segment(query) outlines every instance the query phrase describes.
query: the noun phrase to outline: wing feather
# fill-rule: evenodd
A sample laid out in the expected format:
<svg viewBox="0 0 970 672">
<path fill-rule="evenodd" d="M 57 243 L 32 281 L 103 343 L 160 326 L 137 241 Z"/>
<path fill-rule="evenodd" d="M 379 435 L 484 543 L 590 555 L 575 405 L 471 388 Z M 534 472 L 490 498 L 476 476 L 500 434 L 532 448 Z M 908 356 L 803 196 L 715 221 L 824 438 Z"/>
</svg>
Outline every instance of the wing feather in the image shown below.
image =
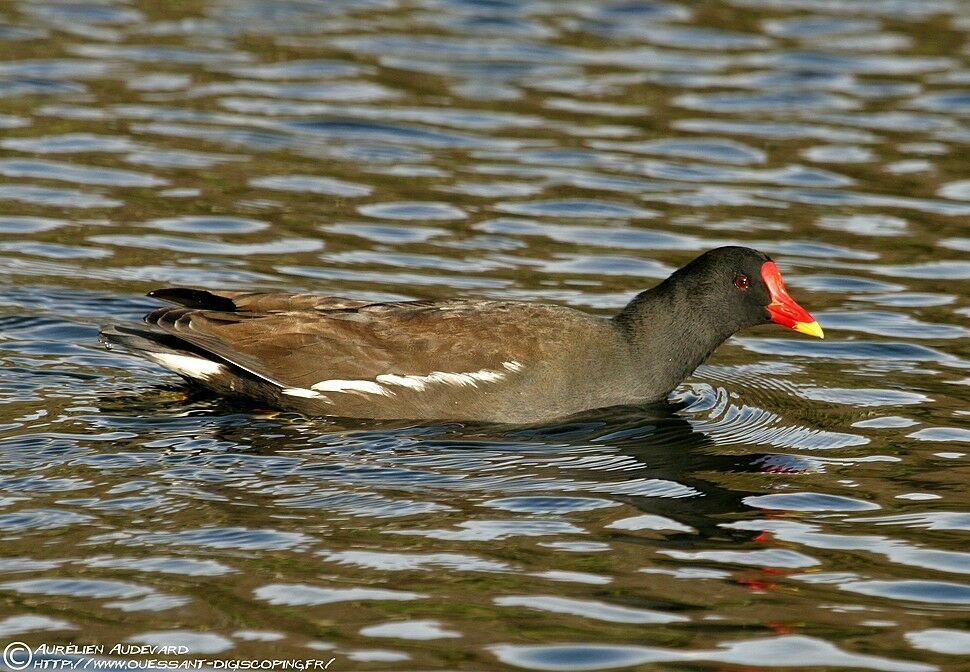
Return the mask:
<svg viewBox="0 0 970 672">
<path fill-rule="evenodd" d="M 436 372 L 472 372 L 486 369 L 500 371 L 507 361 L 523 362 L 541 355 L 543 347 L 556 347 L 532 336 L 523 326 L 523 312 L 548 319 L 570 309 L 554 306 L 489 301 L 405 302 L 371 302 L 297 294 L 252 294 L 221 292 L 212 294 L 217 299 L 187 294 L 157 294 L 184 305 L 155 310 L 145 318 L 148 323 L 250 373 L 285 388 L 306 388 L 325 380 L 371 380 L 380 375 L 423 376 Z M 193 307 L 207 302 L 217 309 Z M 232 302 L 234 310 L 225 310 L 225 302 Z"/>
</svg>

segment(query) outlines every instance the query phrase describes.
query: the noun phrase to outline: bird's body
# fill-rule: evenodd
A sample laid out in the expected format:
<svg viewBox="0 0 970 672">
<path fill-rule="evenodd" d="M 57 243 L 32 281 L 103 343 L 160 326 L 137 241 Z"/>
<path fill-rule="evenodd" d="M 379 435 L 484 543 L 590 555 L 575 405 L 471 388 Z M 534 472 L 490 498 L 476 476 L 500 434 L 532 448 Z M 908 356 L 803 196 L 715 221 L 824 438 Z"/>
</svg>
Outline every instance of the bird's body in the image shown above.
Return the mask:
<svg viewBox="0 0 970 672">
<path fill-rule="evenodd" d="M 735 253 L 715 255 L 714 276 L 703 261 L 718 250 L 706 253 L 654 289 L 639 294 L 618 316 L 606 318 L 558 305 L 470 299 L 403 302 L 370 302 L 304 294 L 221 292 L 179 288 L 158 290 L 149 294 L 180 305 L 159 309 L 146 316 L 144 326 L 110 325 L 101 332 L 104 342 L 120 344 L 219 393 L 246 397 L 267 405 L 313 415 L 397 419 L 441 419 L 509 423 L 536 423 L 608 406 L 648 403 L 662 399 L 738 328 L 769 321 L 765 299 L 754 313 L 717 302 L 722 292 L 705 292 L 708 283 L 760 272 L 768 257 L 744 248 L 721 248 Z"/>
</svg>

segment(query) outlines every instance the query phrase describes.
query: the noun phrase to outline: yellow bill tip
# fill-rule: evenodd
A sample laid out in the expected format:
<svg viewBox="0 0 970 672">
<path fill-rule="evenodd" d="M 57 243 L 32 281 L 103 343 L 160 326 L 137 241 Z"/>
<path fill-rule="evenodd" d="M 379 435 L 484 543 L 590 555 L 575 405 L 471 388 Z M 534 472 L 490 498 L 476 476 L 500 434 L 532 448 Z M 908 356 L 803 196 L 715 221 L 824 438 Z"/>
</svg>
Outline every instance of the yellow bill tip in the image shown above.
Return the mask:
<svg viewBox="0 0 970 672">
<path fill-rule="evenodd" d="M 813 321 L 811 322 L 796 322 L 792 328 L 799 332 L 807 335 L 816 337 L 820 339 L 824 339 L 824 333 L 821 327 L 817 321 Z"/>
</svg>

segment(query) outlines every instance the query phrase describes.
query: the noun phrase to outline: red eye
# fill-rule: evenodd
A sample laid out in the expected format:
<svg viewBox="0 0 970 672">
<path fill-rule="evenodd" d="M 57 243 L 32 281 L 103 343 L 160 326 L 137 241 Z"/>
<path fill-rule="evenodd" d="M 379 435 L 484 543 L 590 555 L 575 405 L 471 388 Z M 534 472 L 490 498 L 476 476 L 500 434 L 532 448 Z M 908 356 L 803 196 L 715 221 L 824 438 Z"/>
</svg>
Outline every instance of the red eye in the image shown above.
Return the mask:
<svg viewBox="0 0 970 672">
<path fill-rule="evenodd" d="M 740 274 L 735 277 L 734 282 L 735 286 L 740 289 L 744 290 L 749 288 L 750 284 L 749 278 L 745 274 Z"/>
</svg>

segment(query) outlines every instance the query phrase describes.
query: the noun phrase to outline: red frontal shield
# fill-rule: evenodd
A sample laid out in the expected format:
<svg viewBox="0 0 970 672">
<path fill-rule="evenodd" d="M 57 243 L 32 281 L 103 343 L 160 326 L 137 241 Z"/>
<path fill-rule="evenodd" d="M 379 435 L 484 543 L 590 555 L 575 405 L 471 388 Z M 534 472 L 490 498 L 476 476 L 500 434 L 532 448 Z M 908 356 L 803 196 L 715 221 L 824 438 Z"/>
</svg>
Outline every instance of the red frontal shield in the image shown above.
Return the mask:
<svg viewBox="0 0 970 672">
<path fill-rule="evenodd" d="M 767 307 L 772 321 L 805 334 L 821 338 L 825 338 L 822 329 L 816 320 L 803 308 L 792 299 L 785 288 L 783 280 L 777 267 L 773 261 L 766 261 L 761 268 L 761 276 L 769 291 L 771 302 Z"/>
</svg>

